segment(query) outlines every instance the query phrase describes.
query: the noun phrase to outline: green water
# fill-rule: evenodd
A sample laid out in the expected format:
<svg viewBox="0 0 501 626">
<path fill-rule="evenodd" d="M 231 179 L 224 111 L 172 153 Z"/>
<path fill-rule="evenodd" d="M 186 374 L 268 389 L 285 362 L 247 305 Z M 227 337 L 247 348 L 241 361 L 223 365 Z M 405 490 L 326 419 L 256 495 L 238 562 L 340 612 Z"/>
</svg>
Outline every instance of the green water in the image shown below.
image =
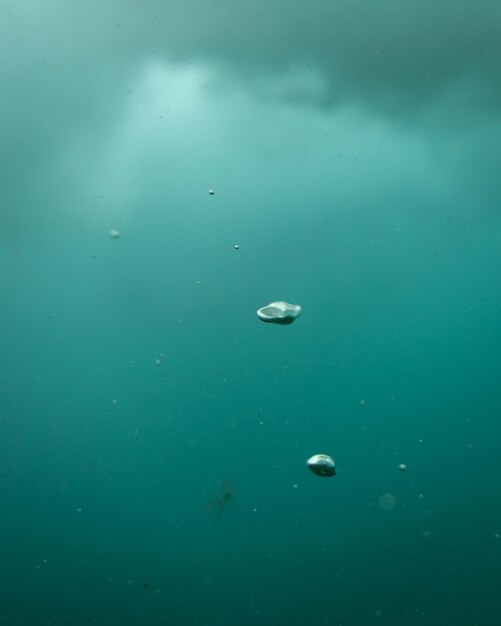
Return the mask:
<svg viewBox="0 0 501 626">
<path fill-rule="evenodd" d="M 0 625 L 153 626 L 499 626 L 501 622 L 500 380 L 501 362 L 501 143 L 501 7 L 495 2 L 254 1 L 35 2 L 17 0 L 0 3 L 0 478 L 1 494 Z M 255 311 L 276 299 L 302 305 L 302 315 L 290 326 L 261 323 Z M 337 476 L 323 479 L 309 471 L 306 460 L 315 453 L 328 453 L 336 460 Z"/>
</svg>

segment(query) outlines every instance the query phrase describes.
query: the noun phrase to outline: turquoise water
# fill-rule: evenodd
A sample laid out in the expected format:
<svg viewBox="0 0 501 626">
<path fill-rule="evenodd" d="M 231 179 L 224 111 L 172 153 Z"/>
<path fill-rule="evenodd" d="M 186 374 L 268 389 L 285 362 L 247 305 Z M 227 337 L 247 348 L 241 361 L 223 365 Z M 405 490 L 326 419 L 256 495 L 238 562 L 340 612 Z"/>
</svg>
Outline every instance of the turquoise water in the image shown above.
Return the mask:
<svg viewBox="0 0 501 626">
<path fill-rule="evenodd" d="M 61 625 L 332 626 L 496 626 L 501 623 L 500 376 L 501 358 L 500 60 L 501 10 L 495 2 L 282 2 L 133 2 L 37 3 L 3 2 L 0 29 L 0 147 L 2 178 L 0 189 L 0 483 L 2 491 L 0 583 L 0 623 L 15 626 Z M 302 315 L 285 327 L 260 322 L 255 310 L 279 299 L 302 305 Z M 318 452 L 333 456 L 338 475 L 326 479 L 309 472 L 306 460 Z"/>
</svg>

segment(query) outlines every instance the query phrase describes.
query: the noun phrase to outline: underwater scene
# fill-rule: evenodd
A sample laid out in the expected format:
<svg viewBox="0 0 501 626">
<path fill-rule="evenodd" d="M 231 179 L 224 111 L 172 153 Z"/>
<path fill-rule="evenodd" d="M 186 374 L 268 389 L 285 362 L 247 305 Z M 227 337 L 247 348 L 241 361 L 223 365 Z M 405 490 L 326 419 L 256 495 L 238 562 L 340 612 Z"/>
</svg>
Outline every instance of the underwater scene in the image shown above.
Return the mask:
<svg viewBox="0 0 501 626">
<path fill-rule="evenodd" d="M 5 0 L 0 5 L 0 479 L 1 494 L 0 626 L 501 626 L 501 3 L 492 1 L 360 0 L 262 1 L 88 0 L 84 2 Z"/>
</svg>

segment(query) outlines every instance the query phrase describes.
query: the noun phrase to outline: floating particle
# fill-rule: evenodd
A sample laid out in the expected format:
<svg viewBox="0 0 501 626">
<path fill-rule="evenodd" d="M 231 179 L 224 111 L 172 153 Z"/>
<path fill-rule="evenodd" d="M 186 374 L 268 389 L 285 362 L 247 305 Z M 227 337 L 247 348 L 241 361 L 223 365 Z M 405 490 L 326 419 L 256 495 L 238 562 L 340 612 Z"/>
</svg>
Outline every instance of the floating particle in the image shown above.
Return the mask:
<svg viewBox="0 0 501 626">
<path fill-rule="evenodd" d="M 159 356 L 155 358 L 154 362 L 156 366 L 162 365 L 161 364 L 164 362 L 165 358 L 165 354 L 161 352 Z"/>
<path fill-rule="evenodd" d="M 237 244 L 235 244 L 234 247 L 235 250 L 239 250 L 240 248 L 241 247 Z"/>
<path fill-rule="evenodd" d="M 336 476 L 336 470 L 334 460 L 329 456 L 325 454 L 317 454 L 308 459 L 307 464 L 311 471 L 316 474 L 320 476 L 327 477 Z"/>
<path fill-rule="evenodd" d="M 283 325 L 292 323 L 301 313 L 301 306 L 281 301 L 270 303 L 270 304 L 257 310 L 257 314 L 260 319 L 265 322 L 279 324 Z"/>
<path fill-rule="evenodd" d="M 398 468 L 401 472 L 405 472 L 407 469 L 407 465 L 403 463 L 399 465 Z"/>
<path fill-rule="evenodd" d="M 115 229 L 111 229 L 109 232 L 110 237 L 113 239 L 119 239 L 121 236 L 121 232 Z"/>
<path fill-rule="evenodd" d="M 213 196 L 215 193 L 216 192 L 212 189 L 208 189 L 210 190 L 208 191 L 209 195 Z"/>
</svg>

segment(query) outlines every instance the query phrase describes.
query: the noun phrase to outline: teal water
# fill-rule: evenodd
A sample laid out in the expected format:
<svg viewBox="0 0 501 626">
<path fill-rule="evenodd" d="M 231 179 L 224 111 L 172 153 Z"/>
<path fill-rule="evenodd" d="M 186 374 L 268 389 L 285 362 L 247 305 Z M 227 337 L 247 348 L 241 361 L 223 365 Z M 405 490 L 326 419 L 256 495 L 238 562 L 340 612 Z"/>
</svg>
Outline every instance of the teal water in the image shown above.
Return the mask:
<svg viewBox="0 0 501 626">
<path fill-rule="evenodd" d="M 501 363 L 501 156 L 501 10 L 497 2 L 295 2 L 234 1 L 37 3 L 3 1 L 0 25 L 0 329 L 0 475 L 1 495 L 0 623 L 12 626 L 64 625 L 303 626 L 497 626 L 501 624 L 500 379 Z M 276 299 L 302 305 L 302 316 L 287 327 L 261 323 L 255 310 Z M 328 453 L 336 460 L 337 476 L 323 479 L 308 471 L 306 460 L 315 453 Z"/>
</svg>

